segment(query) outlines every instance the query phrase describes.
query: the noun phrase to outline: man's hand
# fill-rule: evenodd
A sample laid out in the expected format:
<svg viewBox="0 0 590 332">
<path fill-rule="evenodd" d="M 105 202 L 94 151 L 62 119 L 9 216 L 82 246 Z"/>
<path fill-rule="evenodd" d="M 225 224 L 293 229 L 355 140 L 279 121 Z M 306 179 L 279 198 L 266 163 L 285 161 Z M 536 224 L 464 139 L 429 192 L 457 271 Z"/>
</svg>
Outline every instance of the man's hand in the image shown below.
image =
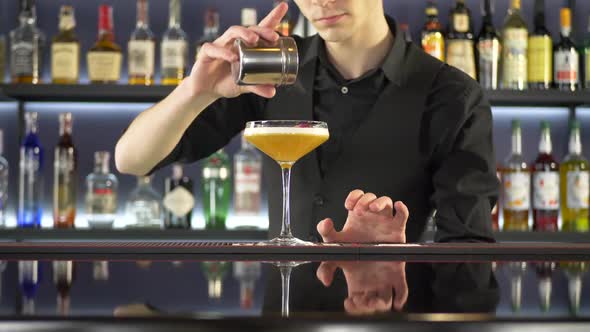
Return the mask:
<svg viewBox="0 0 590 332">
<path fill-rule="evenodd" d="M 365 193 L 360 190 L 354 190 L 349 195 L 345 202 L 345 207 L 348 211 L 348 217 L 344 226 L 341 232 L 335 231 L 333 221 L 329 218 L 321 221 L 317 226 L 317 230 L 322 237 L 324 242 L 355 243 L 405 243 L 406 239 L 405 234 L 406 223 L 409 216 L 408 208 L 400 201 L 394 203 L 389 197 L 383 197 L 377 198 L 373 193 Z"/>
<path fill-rule="evenodd" d="M 316 273 L 317 278 L 324 286 L 329 287 L 332 282 L 334 274 L 338 268 L 341 268 L 346 279 L 348 290 L 348 296 L 344 301 L 344 308 L 347 313 L 354 315 L 370 315 L 378 313 L 390 311 L 392 307 L 399 312 L 407 302 L 408 294 L 408 288 L 405 271 L 405 262 L 322 262 Z"/>
</svg>

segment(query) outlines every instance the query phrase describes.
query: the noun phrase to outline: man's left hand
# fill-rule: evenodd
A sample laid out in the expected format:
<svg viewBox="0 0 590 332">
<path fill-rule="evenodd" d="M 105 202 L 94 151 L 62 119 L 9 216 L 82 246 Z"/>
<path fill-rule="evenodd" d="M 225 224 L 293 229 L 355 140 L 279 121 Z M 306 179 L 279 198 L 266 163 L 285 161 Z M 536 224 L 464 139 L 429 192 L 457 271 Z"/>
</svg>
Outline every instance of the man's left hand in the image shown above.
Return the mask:
<svg viewBox="0 0 590 332">
<path fill-rule="evenodd" d="M 348 211 L 348 216 L 342 231 L 337 232 L 331 219 L 325 219 L 318 223 L 317 230 L 322 237 L 324 242 L 353 243 L 405 243 L 406 239 L 405 234 L 406 223 L 409 216 L 409 211 L 405 204 L 400 201 L 393 203 L 391 198 L 385 196 L 378 198 L 372 193 L 365 193 L 360 190 L 355 190 L 350 193 L 345 202 L 345 207 Z"/>
</svg>

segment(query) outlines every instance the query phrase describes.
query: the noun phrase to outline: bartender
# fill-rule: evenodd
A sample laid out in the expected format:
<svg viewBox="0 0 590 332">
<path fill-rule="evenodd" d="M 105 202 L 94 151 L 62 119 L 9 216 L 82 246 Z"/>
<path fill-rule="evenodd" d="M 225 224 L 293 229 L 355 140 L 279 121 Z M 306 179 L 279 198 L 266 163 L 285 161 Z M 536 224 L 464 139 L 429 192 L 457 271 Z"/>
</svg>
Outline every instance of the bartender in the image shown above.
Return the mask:
<svg viewBox="0 0 590 332">
<path fill-rule="evenodd" d="M 261 40 L 276 41 L 279 37 L 274 30 L 289 9 L 286 3 L 279 5 L 255 27 L 233 26 L 214 42 L 203 45 L 189 76 L 166 98 L 137 117 L 117 143 L 115 156 L 118 170 L 123 173 L 145 175 L 174 162 L 188 163 L 203 159 L 224 146 L 243 130 L 247 121 L 262 120 L 314 120 L 327 122 L 330 133 L 330 139 L 315 151 L 302 158 L 293 169 L 291 189 L 291 217 L 294 236 L 301 238 L 329 242 L 392 242 L 419 241 L 429 215 L 436 210 L 437 241 L 493 241 L 490 212 L 497 198 L 497 184 L 492 136 L 492 117 L 490 107 L 479 85 L 465 74 L 429 56 L 416 46 L 405 41 L 395 21 L 384 13 L 383 0 L 294 0 L 301 11 L 319 33 L 309 38 L 296 38 L 300 61 L 298 81 L 291 86 L 277 88 L 271 85 L 237 86 L 232 78 L 230 64 L 239 58 L 231 49 L 235 38 L 254 44 Z M 282 191 L 280 169 L 272 159 L 264 158 L 265 181 L 269 194 L 270 236 L 278 235 L 281 225 Z"/>
</svg>

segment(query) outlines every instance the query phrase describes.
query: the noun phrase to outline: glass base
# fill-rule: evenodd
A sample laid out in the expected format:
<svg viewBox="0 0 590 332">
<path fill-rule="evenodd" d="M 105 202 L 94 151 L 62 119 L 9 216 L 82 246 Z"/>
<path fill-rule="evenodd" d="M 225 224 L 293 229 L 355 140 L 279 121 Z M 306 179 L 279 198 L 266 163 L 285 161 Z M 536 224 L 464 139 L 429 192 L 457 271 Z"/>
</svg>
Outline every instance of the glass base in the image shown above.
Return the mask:
<svg viewBox="0 0 590 332">
<path fill-rule="evenodd" d="M 314 243 L 305 241 L 302 240 L 294 237 L 277 237 L 273 239 L 268 241 L 266 241 L 257 243 L 257 245 L 264 246 L 310 246 L 314 245 Z"/>
</svg>

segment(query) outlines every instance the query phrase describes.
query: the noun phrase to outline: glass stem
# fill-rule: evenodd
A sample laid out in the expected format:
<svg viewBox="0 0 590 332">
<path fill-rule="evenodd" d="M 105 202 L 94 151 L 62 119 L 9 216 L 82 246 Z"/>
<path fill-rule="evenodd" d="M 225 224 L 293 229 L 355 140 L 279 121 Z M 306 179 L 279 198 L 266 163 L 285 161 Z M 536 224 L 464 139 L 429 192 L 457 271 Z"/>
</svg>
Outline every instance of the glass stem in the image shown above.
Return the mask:
<svg viewBox="0 0 590 332">
<path fill-rule="evenodd" d="M 291 238 L 292 236 L 290 220 L 290 186 L 291 168 L 282 167 L 282 173 L 283 195 L 283 218 L 281 231 L 280 238 Z"/>
<path fill-rule="evenodd" d="M 289 317 L 289 307 L 290 279 L 292 267 L 280 267 L 281 278 L 282 296 L 282 317 Z"/>
</svg>

